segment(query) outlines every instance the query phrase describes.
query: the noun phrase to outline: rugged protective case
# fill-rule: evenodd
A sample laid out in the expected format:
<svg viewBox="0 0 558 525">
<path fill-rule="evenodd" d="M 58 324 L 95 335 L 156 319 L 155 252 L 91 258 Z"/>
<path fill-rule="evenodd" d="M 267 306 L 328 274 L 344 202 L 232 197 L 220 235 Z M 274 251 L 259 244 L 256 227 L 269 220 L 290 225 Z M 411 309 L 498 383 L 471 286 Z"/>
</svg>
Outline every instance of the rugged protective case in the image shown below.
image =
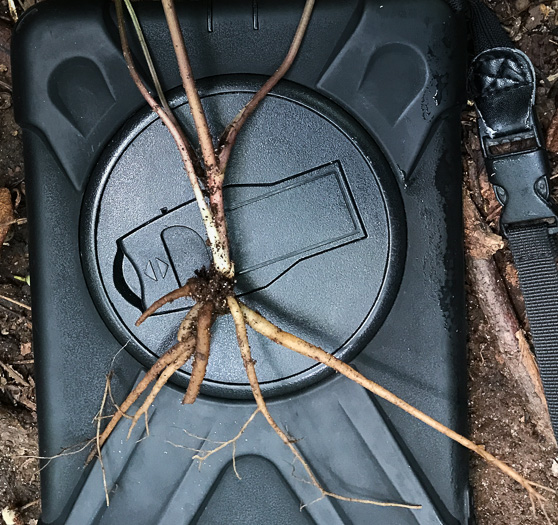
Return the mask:
<svg viewBox="0 0 558 525">
<path fill-rule="evenodd" d="M 225 192 L 240 296 L 279 325 L 327 349 L 422 410 L 460 432 L 466 432 L 464 285 L 462 248 L 459 115 L 464 91 L 464 26 L 462 17 L 441 0 L 319 0 L 299 55 L 292 69 L 245 126 L 231 159 Z M 181 284 L 209 259 L 201 222 L 177 152 L 168 132 L 147 108 L 130 79 L 120 49 L 112 3 L 51 0 L 30 9 L 17 26 L 13 42 L 14 95 L 18 122 L 23 126 L 31 238 L 33 302 L 41 456 L 51 457 L 93 438 L 107 372 L 114 370 L 112 394 L 119 403 L 146 369 L 169 346 L 190 302 L 172 303 L 138 329 L 133 323 L 148 303 Z M 186 366 L 161 393 L 149 413 L 149 438 L 144 425 L 138 425 L 127 441 L 128 421 L 122 421 L 103 449 L 111 505 L 106 506 L 100 464 L 83 468 L 88 449 L 45 462 L 42 472 L 42 524 L 345 524 L 464 524 L 470 521 L 466 453 L 448 439 L 319 365 L 250 333 L 260 379 L 272 414 L 289 434 L 324 486 L 343 495 L 423 504 L 415 511 L 321 499 L 289 452 L 259 416 L 236 444 L 212 456 L 199 469 L 191 449 L 207 450 L 235 435 L 254 409 L 230 320 L 222 317 L 216 325 L 209 369 L 201 396 L 192 407 L 179 403 L 190 372 Z M 180 2 L 178 11 L 211 129 L 220 131 L 282 60 L 301 14 L 303 0 L 217 0 Z M 190 136 L 193 130 L 160 5 L 149 1 L 136 6 L 166 90 Z M 133 48 L 143 74 L 141 51 Z"/>
</svg>

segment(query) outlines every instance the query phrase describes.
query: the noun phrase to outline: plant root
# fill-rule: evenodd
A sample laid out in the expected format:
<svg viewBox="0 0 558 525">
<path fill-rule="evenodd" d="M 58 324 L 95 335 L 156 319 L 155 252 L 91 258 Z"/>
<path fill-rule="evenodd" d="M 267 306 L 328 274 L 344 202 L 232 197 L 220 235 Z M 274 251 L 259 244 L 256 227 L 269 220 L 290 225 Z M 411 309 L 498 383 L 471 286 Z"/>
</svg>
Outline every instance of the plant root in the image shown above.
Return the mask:
<svg viewBox="0 0 558 525">
<path fill-rule="evenodd" d="M 538 505 L 543 509 L 545 498 L 536 489 L 553 491 L 530 481 L 479 446 L 415 408 L 322 349 L 280 329 L 236 299 L 233 292 L 234 266 L 230 256 L 223 197 L 223 186 L 227 164 L 239 131 L 258 105 L 290 68 L 297 54 L 307 29 L 315 0 L 306 0 L 304 10 L 287 55 L 278 69 L 225 129 L 215 150 L 213 140 L 195 83 L 184 40 L 173 0 L 162 0 L 164 10 L 176 55 L 182 81 L 188 100 L 203 157 L 198 157 L 165 100 L 146 46 L 143 47 L 162 106 L 157 102 L 139 76 L 134 64 L 127 40 L 123 14 L 122 0 L 116 0 L 116 9 L 123 54 L 133 79 L 145 100 L 166 126 L 176 143 L 193 190 L 206 230 L 213 261 L 212 269 L 222 279 L 205 278 L 199 274 L 183 287 L 162 298 L 144 312 L 137 322 L 138 326 L 163 305 L 178 298 L 189 296 L 197 303 L 179 328 L 179 342 L 158 360 L 113 416 L 104 432 L 96 438 L 98 453 L 115 426 L 149 385 L 157 379 L 150 394 L 133 417 L 130 431 L 149 407 L 164 384 L 195 353 L 192 375 L 184 401 L 193 402 L 197 396 L 206 371 L 211 337 L 210 332 L 216 316 L 231 313 L 234 320 L 240 352 L 257 407 L 256 411 L 233 439 L 220 444 L 214 451 L 193 457 L 201 463 L 205 458 L 229 444 L 233 445 L 233 462 L 235 444 L 253 418 L 261 411 L 271 427 L 303 467 L 311 484 L 320 491 L 320 498 L 329 497 L 343 501 L 416 509 L 421 506 L 345 497 L 329 492 L 322 487 L 291 439 L 277 424 L 270 414 L 261 391 L 249 345 L 246 324 L 272 341 L 332 368 L 376 395 L 386 400 L 479 455 L 516 481 L 527 491 L 534 507 Z M 138 37 L 142 41 L 141 28 L 131 13 Z M 200 178 L 205 182 L 205 192 L 201 189 Z M 93 451 L 88 461 L 95 455 Z M 128 8 L 132 5 L 126 0 Z"/>
<path fill-rule="evenodd" d="M 179 332 L 179 342 L 167 351 L 159 358 L 142 379 L 117 409 L 106 427 L 99 438 L 100 447 L 102 447 L 120 420 L 151 383 L 170 365 L 178 359 L 195 340 L 191 337 L 187 337 L 191 334 L 191 330 L 197 321 L 199 306 L 195 305 L 190 311 L 181 325 Z M 86 466 L 95 457 L 96 451 L 92 450 L 86 461 Z"/>
<path fill-rule="evenodd" d="M 174 361 L 163 371 L 153 387 L 152 390 L 140 408 L 136 412 L 134 415 L 128 432 L 127 439 L 129 439 L 132 431 L 142 414 L 146 413 L 150 405 L 151 405 L 162 388 L 168 381 L 173 374 L 183 366 L 190 358 L 194 352 L 195 348 L 195 342 L 192 337 L 187 343 L 182 343 L 182 352 L 178 358 Z"/>
<path fill-rule="evenodd" d="M 102 433 L 99 438 L 100 447 L 102 447 L 122 417 L 124 417 L 129 409 L 156 377 L 183 352 L 185 343 L 178 343 L 166 352 L 158 360 L 146 374 L 134 389 L 127 397 L 121 405 L 117 406 L 117 410 L 114 414 Z M 96 454 L 96 450 L 92 450 L 85 463 L 87 466 Z"/>
<path fill-rule="evenodd" d="M 148 318 L 165 305 L 181 298 L 186 298 L 191 296 L 191 291 L 189 282 L 187 282 L 186 285 L 176 289 L 167 294 L 156 301 L 145 310 L 138 319 L 135 324 L 136 327 L 138 327 Z"/>
<path fill-rule="evenodd" d="M 547 500 L 536 489 L 541 489 L 554 494 L 554 490 L 530 481 L 521 475 L 514 469 L 485 450 L 484 446 L 478 445 L 432 418 L 401 399 L 383 387 L 365 377 L 349 365 L 318 347 L 282 330 L 243 303 L 238 303 L 245 320 L 252 329 L 276 343 L 282 346 L 321 363 L 340 373 L 369 391 L 398 407 L 441 433 L 477 454 L 521 485 L 527 492 L 533 504 L 537 503 L 544 510 L 543 504 Z"/>
<path fill-rule="evenodd" d="M 236 477 L 240 480 L 242 479 L 236 468 L 236 443 L 256 416 L 261 411 L 258 407 L 243 425 L 238 432 L 232 439 L 218 443 L 220 444 L 215 448 L 207 451 L 198 450 L 196 454 L 192 458 L 193 460 L 197 460 L 200 470 L 204 461 L 214 454 L 230 445 L 233 447 L 233 452 L 232 456 L 233 460 L 233 467 Z M 192 436 L 198 439 L 205 439 L 198 436 Z M 188 433 L 188 435 L 192 435 Z"/>
<path fill-rule="evenodd" d="M 211 328 L 213 321 L 213 314 L 214 308 L 213 303 L 207 302 L 201 306 L 197 325 L 196 348 L 191 375 L 187 390 L 182 402 L 184 404 L 191 404 L 196 400 L 200 390 L 201 385 L 205 376 L 210 352 Z"/>
<path fill-rule="evenodd" d="M 106 502 L 107 508 L 110 504 L 110 501 L 106 478 L 106 473 L 103 461 L 101 448 L 100 441 L 100 428 L 104 409 L 110 387 L 110 383 L 112 374 L 108 373 L 106 378 L 105 389 L 100 409 L 97 416 L 96 443 L 97 454 L 101 469 Z"/>
<path fill-rule="evenodd" d="M 259 410 L 264 416 L 271 427 L 283 442 L 290 450 L 303 467 L 309 478 L 309 483 L 318 489 L 321 493 L 321 497 L 317 500 L 328 497 L 342 501 L 368 504 L 386 507 L 397 507 L 411 509 L 421 509 L 421 505 L 387 502 L 342 496 L 324 489 L 318 481 L 311 469 L 302 456 L 289 437 L 278 425 L 270 414 L 263 396 L 257 377 L 255 369 L 255 362 L 252 358 L 246 328 L 246 315 L 243 311 L 248 308 L 240 305 L 236 298 L 231 296 L 228 300 L 229 307 L 235 324 L 238 342 L 242 358 L 255 401 Z"/>
</svg>

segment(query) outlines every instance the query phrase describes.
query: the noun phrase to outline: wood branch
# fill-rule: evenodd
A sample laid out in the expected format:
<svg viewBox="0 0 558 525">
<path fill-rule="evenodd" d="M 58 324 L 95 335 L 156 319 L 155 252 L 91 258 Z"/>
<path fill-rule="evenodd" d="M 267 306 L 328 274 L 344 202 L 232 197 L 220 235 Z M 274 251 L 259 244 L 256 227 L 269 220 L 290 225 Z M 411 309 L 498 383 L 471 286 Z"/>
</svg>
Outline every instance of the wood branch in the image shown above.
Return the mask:
<svg viewBox="0 0 558 525">
<path fill-rule="evenodd" d="M 540 376 L 532 353 L 519 325 L 517 318 L 499 272 L 495 263 L 492 259 L 475 259 L 467 256 L 467 269 L 468 279 L 478 299 L 480 307 L 497 338 L 498 349 L 503 357 L 504 373 L 515 381 L 525 398 L 528 411 L 542 436 L 551 444 L 556 443 L 552 429 Z"/>
<path fill-rule="evenodd" d="M 0 299 L 4 300 L 20 307 L 23 308 L 28 311 L 31 311 L 31 307 L 23 303 L 11 298 L 4 295 L 0 295 Z"/>
<path fill-rule="evenodd" d="M 493 233 L 481 217 L 481 216 L 467 189 L 463 187 L 463 202 L 465 250 L 467 254 L 476 259 L 490 259 L 495 253 L 503 248 L 505 244 L 501 236 Z"/>
<path fill-rule="evenodd" d="M 502 356 L 506 375 L 514 380 L 521 391 L 530 414 L 540 433 L 551 445 L 556 443 L 550 420 L 545 396 L 536 362 L 522 331 L 515 311 L 493 256 L 504 244 L 501 237 L 491 232 L 465 188 L 463 195 L 464 226 L 468 280 L 474 291 L 474 295 L 478 298 L 479 305 L 497 338 L 498 348 Z"/>
</svg>

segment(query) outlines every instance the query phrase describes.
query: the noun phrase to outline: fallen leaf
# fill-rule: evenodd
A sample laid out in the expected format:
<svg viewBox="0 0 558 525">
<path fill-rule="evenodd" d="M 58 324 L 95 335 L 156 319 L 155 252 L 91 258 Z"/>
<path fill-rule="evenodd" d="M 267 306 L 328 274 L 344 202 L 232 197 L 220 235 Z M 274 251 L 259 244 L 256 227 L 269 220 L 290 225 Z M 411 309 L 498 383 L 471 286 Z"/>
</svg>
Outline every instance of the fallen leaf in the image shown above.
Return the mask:
<svg viewBox="0 0 558 525">
<path fill-rule="evenodd" d="M 10 189 L 4 188 L 0 188 L 0 246 L 2 245 L 7 235 L 14 220 L 14 215 Z"/>
<path fill-rule="evenodd" d="M 13 21 L 17 22 L 19 18 L 18 15 L 15 3 L 15 0 L 8 0 L 8 5 L 9 11 Z"/>
<path fill-rule="evenodd" d="M 539 7 L 540 10 L 544 19 L 547 19 L 554 11 L 551 7 L 544 4 L 541 4 Z"/>
<path fill-rule="evenodd" d="M 515 8 L 518 14 L 524 11 L 530 7 L 530 0 L 515 0 Z"/>
<path fill-rule="evenodd" d="M 12 104 L 12 98 L 10 94 L 11 93 L 0 93 L 0 110 L 4 110 L 10 108 Z"/>
<path fill-rule="evenodd" d="M 525 23 L 525 30 L 530 31 L 542 24 L 545 17 L 544 11 L 538 6 L 534 6 L 529 10 L 527 19 Z"/>
<path fill-rule="evenodd" d="M 479 170 L 479 183 L 481 190 L 482 197 L 485 201 L 485 207 L 488 215 L 494 215 L 498 209 L 502 208 L 496 197 L 493 186 L 489 181 L 486 169 Z"/>
<path fill-rule="evenodd" d="M 21 517 L 18 512 L 14 509 L 10 507 L 5 507 L 2 511 L 2 517 L 6 525 L 25 525 Z"/>
<path fill-rule="evenodd" d="M 34 396 L 31 387 L 21 387 L 17 385 L 8 385 L 5 387 L 5 391 L 13 401 L 15 404 L 19 404 L 24 406 L 29 409 L 32 413 L 36 412 L 36 404 L 34 400 Z"/>
<path fill-rule="evenodd" d="M 552 463 L 551 469 L 551 473 L 554 477 L 558 477 L 558 462 L 555 458 Z"/>
<path fill-rule="evenodd" d="M 30 386 L 29 384 L 20 373 L 15 370 L 11 365 L 4 363 L 0 360 L 0 367 L 2 367 L 7 373 L 10 377 L 12 379 L 17 383 L 24 386 Z"/>
<path fill-rule="evenodd" d="M 29 355 L 31 353 L 32 349 L 32 347 L 31 342 L 25 342 L 27 343 L 22 343 L 20 346 L 20 354 L 23 356 Z"/>
</svg>

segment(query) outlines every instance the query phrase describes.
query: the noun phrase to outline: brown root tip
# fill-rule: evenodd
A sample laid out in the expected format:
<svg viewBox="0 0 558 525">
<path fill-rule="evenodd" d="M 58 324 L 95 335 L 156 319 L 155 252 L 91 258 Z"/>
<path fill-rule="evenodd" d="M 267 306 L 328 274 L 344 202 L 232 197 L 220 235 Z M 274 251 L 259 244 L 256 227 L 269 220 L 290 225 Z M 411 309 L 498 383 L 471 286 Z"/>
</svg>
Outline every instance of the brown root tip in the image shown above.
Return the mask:
<svg viewBox="0 0 558 525">
<path fill-rule="evenodd" d="M 186 393 L 182 401 L 183 406 L 184 405 L 189 404 L 193 404 L 197 398 L 197 394 L 194 396 L 188 396 Z"/>
<path fill-rule="evenodd" d="M 187 297 L 191 296 L 191 288 L 189 284 L 187 284 L 167 294 L 156 301 L 143 312 L 136 322 L 134 326 L 138 327 L 148 318 L 158 310 L 165 305 L 174 301 L 180 298 Z"/>
</svg>

